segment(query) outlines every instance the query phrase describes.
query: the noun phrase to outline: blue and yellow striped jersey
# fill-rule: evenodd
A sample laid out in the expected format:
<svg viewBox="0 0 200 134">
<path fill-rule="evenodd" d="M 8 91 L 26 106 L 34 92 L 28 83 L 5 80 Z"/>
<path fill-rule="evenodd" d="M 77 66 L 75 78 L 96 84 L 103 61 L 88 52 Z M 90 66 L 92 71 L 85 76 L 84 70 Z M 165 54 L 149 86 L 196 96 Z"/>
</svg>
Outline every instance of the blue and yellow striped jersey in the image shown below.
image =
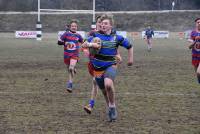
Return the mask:
<svg viewBox="0 0 200 134">
<path fill-rule="evenodd" d="M 103 34 L 99 32 L 94 32 L 93 35 L 88 38 L 88 42 L 91 42 L 94 37 L 96 37 L 100 38 L 102 42 L 101 47 L 101 48 L 98 54 L 94 55 L 94 59 L 93 57 L 90 61 L 92 65 L 93 65 L 96 70 L 103 70 L 110 66 L 114 65 L 117 62 L 115 57 L 117 54 L 117 50 L 119 46 L 121 46 L 127 49 L 131 48 L 132 46 L 127 39 L 120 35 L 115 34 L 107 35 Z"/>
</svg>

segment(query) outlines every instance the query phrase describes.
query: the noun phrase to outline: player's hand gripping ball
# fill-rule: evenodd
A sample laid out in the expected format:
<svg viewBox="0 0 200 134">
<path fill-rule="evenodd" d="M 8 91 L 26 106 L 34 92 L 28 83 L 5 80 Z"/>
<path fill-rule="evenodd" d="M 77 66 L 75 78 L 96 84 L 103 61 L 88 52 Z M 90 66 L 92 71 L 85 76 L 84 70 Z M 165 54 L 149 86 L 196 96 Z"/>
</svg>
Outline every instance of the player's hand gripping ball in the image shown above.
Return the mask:
<svg viewBox="0 0 200 134">
<path fill-rule="evenodd" d="M 122 58 L 118 53 L 115 57 L 116 60 L 118 64 L 121 64 L 122 62 Z"/>
<path fill-rule="evenodd" d="M 100 50 L 102 41 L 101 40 L 100 38 L 96 37 L 94 37 L 91 43 L 97 43 L 95 44 L 97 45 L 93 44 L 93 47 L 90 47 L 89 50 L 90 54 L 93 55 L 98 54 Z"/>
</svg>

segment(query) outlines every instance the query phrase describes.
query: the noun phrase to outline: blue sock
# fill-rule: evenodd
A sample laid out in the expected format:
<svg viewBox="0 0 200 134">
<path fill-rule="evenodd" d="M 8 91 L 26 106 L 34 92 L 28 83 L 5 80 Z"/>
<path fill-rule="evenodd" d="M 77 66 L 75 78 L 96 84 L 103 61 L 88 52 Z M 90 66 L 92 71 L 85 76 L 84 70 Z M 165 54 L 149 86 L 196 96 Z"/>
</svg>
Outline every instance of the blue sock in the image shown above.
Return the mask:
<svg viewBox="0 0 200 134">
<path fill-rule="evenodd" d="M 90 105 L 93 109 L 95 102 L 95 100 L 91 99 L 89 102 Z"/>
</svg>

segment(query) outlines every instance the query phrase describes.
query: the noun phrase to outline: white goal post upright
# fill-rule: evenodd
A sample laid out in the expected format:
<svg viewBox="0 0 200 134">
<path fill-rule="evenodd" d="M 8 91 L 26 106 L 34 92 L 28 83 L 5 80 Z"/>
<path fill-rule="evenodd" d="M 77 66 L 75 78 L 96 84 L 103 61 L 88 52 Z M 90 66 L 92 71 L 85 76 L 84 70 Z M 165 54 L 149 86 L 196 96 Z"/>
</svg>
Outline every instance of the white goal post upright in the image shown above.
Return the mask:
<svg viewBox="0 0 200 134">
<path fill-rule="evenodd" d="M 93 0 L 93 19 L 92 23 L 91 28 L 94 29 L 96 28 L 95 17 L 95 0 Z"/>
<path fill-rule="evenodd" d="M 37 35 L 36 39 L 38 40 L 41 40 L 42 38 L 42 25 L 40 19 L 40 0 L 38 0 L 38 17 L 36 27 Z"/>
<path fill-rule="evenodd" d="M 40 40 L 42 39 L 42 26 L 40 18 L 41 12 L 60 12 L 75 13 L 89 13 L 93 15 L 91 28 L 94 29 L 96 28 L 95 21 L 95 0 L 93 0 L 93 9 L 91 10 L 67 10 L 51 9 L 41 9 L 40 6 L 40 0 L 38 0 L 38 14 L 36 27 L 37 33 L 37 38 L 35 39 Z"/>
<path fill-rule="evenodd" d="M 38 0 L 38 20 L 40 23 L 40 0 Z"/>
</svg>

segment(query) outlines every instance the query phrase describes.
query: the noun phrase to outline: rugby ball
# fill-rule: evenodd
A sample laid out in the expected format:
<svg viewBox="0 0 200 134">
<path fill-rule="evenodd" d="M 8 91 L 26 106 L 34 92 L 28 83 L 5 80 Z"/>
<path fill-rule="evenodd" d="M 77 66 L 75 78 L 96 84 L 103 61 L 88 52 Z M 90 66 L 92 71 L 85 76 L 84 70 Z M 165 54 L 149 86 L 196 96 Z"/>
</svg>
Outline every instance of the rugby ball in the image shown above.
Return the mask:
<svg viewBox="0 0 200 134">
<path fill-rule="evenodd" d="M 100 48 L 96 48 L 90 47 L 89 50 L 90 54 L 93 55 L 98 54 L 100 50 Z M 102 42 L 100 38 L 96 37 L 94 37 L 91 42 L 92 43 L 96 43 L 100 45 L 101 45 Z"/>
</svg>

